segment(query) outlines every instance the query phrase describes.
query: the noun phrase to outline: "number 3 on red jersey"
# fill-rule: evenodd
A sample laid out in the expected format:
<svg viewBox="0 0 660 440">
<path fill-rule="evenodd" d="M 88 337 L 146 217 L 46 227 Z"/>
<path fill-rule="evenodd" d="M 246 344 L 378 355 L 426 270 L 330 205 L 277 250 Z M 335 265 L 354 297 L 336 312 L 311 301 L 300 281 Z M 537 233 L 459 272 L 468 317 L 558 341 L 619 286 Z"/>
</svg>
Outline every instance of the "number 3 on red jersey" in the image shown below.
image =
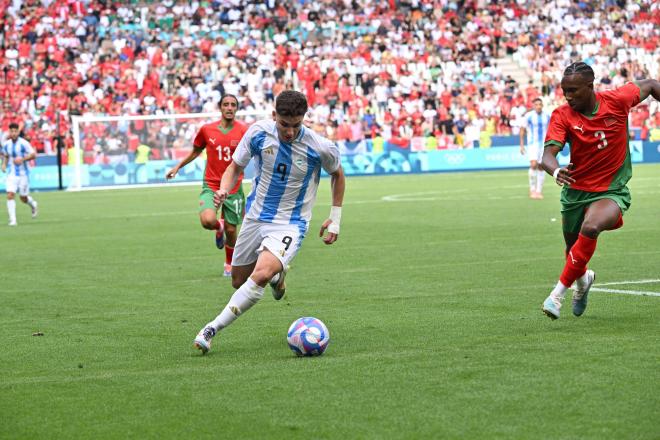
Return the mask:
<svg viewBox="0 0 660 440">
<path fill-rule="evenodd" d="M 600 151 L 608 146 L 608 142 L 605 135 L 604 131 L 596 131 L 594 134 L 595 137 L 599 137 L 601 141 L 601 142 L 598 143 L 597 147 Z"/>
</svg>

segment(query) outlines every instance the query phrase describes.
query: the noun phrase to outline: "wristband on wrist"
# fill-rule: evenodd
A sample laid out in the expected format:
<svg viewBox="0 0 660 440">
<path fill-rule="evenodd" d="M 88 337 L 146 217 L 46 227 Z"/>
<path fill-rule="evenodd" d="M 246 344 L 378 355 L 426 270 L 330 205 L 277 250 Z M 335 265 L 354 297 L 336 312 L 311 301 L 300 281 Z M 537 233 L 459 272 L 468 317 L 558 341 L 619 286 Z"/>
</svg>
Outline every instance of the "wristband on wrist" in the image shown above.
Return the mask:
<svg viewBox="0 0 660 440">
<path fill-rule="evenodd" d="M 340 227 L 341 213 L 342 208 L 340 207 L 332 206 L 330 212 L 329 219 L 331 220 L 331 224 L 328 227 L 328 232 L 336 234 L 339 234 Z"/>
<path fill-rule="evenodd" d="M 558 182 L 557 183 L 557 178 L 560 171 L 561 167 L 557 167 L 554 171 L 552 175 L 555 181 L 558 185 L 562 185 Z"/>
</svg>

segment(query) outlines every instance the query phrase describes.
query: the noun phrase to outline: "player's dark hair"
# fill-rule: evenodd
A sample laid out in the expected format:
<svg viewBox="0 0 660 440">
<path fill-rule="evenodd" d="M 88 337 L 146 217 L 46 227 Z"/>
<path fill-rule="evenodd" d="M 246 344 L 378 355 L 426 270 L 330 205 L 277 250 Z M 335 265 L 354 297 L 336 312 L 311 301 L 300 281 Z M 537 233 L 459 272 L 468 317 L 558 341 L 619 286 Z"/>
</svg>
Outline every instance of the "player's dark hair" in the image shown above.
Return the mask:
<svg viewBox="0 0 660 440">
<path fill-rule="evenodd" d="M 232 98 L 236 101 L 237 105 L 238 106 L 239 106 L 239 102 L 237 97 L 235 95 L 231 94 L 226 94 L 222 96 L 219 102 L 219 107 L 223 105 L 222 104 L 225 98 Z"/>
<path fill-rule="evenodd" d="M 276 113 L 281 116 L 288 117 L 293 117 L 304 116 L 308 109 L 307 101 L 305 95 L 299 92 L 291 90 L 284 90 L 276 97 L 275 107 Z"/>
<path fill-rule="evenodd" d="M 13 122 L 9 124 L 9 129 L 18 129 L 19 127 L 19 125 L 17 123 Z"/>
<path fill-rule="evenodd" d="M 539 102 L 543 103 L 542 99 L 537 97 L 538 98 L 536 98 L 532 101 L 533 103 L 538 102 Z"/>
<path fill-rule="evenodd" d="M 586 79 L 592 83 L 595 77 L 593 69 L 587 64 L 583 62 L 576 62 L 569 65 L 564 71 L 562 76 L 578 75 L 582 75 Z"/>
</svg>

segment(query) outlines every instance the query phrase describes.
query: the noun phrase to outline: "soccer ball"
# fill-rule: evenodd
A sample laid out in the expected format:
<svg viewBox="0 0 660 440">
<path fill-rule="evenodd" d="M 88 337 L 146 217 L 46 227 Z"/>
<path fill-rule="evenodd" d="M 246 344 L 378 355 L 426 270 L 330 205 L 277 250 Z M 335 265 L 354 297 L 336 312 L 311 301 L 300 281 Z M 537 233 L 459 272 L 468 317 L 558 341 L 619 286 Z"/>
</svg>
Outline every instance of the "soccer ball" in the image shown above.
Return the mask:
<svg viewBox="0 0 660 440">
<path fill-rule="evenodd" d="M 328 330 L 324 323 L 318 319 L 313 317 L 302 317 L 293 322 L 289 328 L 287 335 L 287 341 L 290 348 L 297 356 L 317 356 L 323 354 L 330 340 L 330 335 Z"/>
</svg>

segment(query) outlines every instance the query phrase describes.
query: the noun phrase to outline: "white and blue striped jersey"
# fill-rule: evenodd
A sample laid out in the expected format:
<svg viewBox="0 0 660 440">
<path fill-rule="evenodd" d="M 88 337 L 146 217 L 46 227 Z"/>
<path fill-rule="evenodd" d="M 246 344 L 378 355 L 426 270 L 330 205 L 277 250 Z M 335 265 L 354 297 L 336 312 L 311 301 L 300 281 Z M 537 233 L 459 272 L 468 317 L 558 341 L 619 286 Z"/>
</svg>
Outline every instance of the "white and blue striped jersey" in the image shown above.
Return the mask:
<svg viewBox="0 0 660 440">
<path fill-rule="evenodd" d="M 24 158 L 34 152 L 34 150 L 29 142 L 25 138 L 19 137 L 14 141 L 10 138 L 6 138 L 2 146 L 2 155 L 8 158 L 7 161 L 7 175 L 22 176 L 28 176 L 29 174 L 28 166 L 27 162 L 17 165 L 14 164 L 14 158 Z"/>
<path fill-rule="evenodd" d="M 320 178 L 321 168 L 331 175 L 340 168 L 340 156 L 338 148 L 334 143 L 303 126 L 297 138 L 290 144 L 279 141 L 275 120 L 261 120 L 254 123 L 244 135 L 233 156 L 233 162 L 242 167 L 247 166 L 251 158 L 254 158 L 256 175 L 246 205 L 246 218 L 269 223 L 284 224 L 296 224 L 304 236 L 312 215 L 312 208 L 315 200 Z"/>
<path fill-rule="evenodd" d="M 548 129 L 550 118 L 550 114 L 544 111 L 543 110 L 540 114 L 533 110 L 526 114 L 525 119 L 525 127 L 527 131 L 527 146 L 535 146 L 543 150 L 543 146 Z"/>
</svg>

